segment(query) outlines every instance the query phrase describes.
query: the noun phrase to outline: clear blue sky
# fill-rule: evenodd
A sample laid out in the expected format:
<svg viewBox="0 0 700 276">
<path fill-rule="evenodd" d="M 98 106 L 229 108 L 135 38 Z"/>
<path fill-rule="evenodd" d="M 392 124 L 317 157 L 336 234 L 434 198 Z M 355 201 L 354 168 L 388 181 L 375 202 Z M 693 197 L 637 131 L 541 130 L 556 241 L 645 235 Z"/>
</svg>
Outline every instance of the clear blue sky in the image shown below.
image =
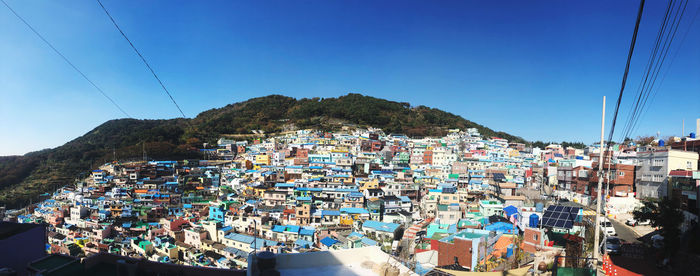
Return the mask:
<svg viewBox="0 0 700 276">
<path fill-rule="evenodd" d="M 264 95 L 282 94 L 294 97 L 331 97 L 353 92 L 443 109 L 497 130 L 502 130 L 532 140 L 564 140 L 590 142 L 598 140 L 602 95 L 608 96 L 608 115 L 618 92 L 639 1 L 446 1 L 348 1 L 102 1 L 158 73 L 189 118 L 208 109 Z M 62 145 L 108 120 L 124 116 L 45 45 L 4 7 L 0 7 L 0 155 L 17 154 Z M 94 1 L 6 1 L 135 118 L 172 118 L 180 115 L 160 87 Z M 700 115 L 700 23 L 696 21 L 636 134 L 680 135 L 683 118 L 688 132 Z M 622 105 L 622 121 L 636 90 L 664 9 L 662 1 L 647 1 L 627 93 Z M 679 35 L 684 33 L 699 4 L 692 0 Z"/>
</svg>

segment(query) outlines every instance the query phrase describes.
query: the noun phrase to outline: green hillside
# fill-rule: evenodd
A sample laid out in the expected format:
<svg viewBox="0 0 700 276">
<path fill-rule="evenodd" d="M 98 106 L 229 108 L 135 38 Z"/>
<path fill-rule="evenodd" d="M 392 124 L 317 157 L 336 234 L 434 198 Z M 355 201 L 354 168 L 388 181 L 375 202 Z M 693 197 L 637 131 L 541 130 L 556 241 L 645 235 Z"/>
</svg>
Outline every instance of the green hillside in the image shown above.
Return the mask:
<svg viewBox="0 0 700 276">
<path fill-rule="evenodd" d="M 386 133 L 401 133 L 411 136 L 442 136 L 451 128 L 477 128 L 482 135 L 501 137 L 511 141 L 524 142 L 522 138 L 503 132 L 499 132 L 444 111 L 423 106 L 412 107 L 407 103 L 395 102 L 357 94 L 350 94 L 336 98 L 326 98 L 298 99 L 277 95 L 256 98 L 203 112 L 193 119 L 148 120 L 122 119 L 108 121 L 82 136 L 59 147 L 17 156 L 0 157 L 0 204 L 13 208 L 27 204 L 30 198 L 36 199 L 39 194 L 52 191 L 57 186 L 70 183 L 77 177 L 101 164 L 113 160 L 114 155 L 119 160 L 140 159 L 145 148 L 150 159 L 179 159 L 200 157 L 196 149 L 206 142 L 212 144 L 223 134 L 245 134 L 255 130 L 262 130 L 269 134 L 286 130 L 312 128 L 324 130 L 334 130 L 345 124 L 382 128 Z"/>
</svg>

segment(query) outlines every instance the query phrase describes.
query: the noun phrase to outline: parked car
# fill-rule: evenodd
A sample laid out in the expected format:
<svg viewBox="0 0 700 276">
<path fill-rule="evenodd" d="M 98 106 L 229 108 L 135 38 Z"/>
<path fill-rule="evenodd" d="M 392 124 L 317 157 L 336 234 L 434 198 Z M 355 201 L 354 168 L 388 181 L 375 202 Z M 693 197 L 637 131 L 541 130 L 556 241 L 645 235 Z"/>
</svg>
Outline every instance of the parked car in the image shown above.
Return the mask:
<svg viewBox="0 0 700 276">
<path fill-rule="evenodd" d="M 600 222 L 600 227 L 602 232 L 603 232 L 608 236 L 617 236 L 617 234 L 611 222 L 606 218 L 604 220 Z"/>
<path fill-rule="evenodd" d="M 607 254 L 614 255 L 619 254 L 621 250 L 621 242 L 619 238 L 615 237 L 607 237 L 605 242 L 604 245 L 604 250 L 600 250 Z"/>
<path fill-rule="evenodd" d="M 643 220 L 639 221 L 633 218 L 628 218 L 625 223 L 630 226 L 645 225 L 650 225 L 650 221 L 648 220 Z"/>
<path fill-rule="evenodd" d="M 663 248 L 664 244 L 664 238 L 660 234 L 656 234 L 651 237 L 652 245 L 654 248 L 659 249 Z"/>
</svg>

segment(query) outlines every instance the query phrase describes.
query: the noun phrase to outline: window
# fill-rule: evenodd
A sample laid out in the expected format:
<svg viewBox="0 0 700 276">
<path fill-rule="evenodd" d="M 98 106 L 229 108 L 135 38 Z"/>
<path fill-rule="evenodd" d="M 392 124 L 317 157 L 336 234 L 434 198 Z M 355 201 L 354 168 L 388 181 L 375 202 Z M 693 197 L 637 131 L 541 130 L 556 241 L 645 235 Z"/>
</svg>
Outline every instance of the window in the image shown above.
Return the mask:
<svg viewBox="0 0 700 276">
<path fill-rule="evenodd" d="M 538 235 L 536 234 L 535 235 L 534 233 L 533 238 L 536 242 L 538 239 Z"/>
<path fill-rule="evenodd" d="M 692 161 L 686 161 L 686 168 L 691 169 L 692 169 Z"/>
<path fill-rule="evenodd" d="M 664 160 L 662 159 L 654 159 L 653 163 L 655 167 L 656 166 L 662 166 L 664 164 Z"/>
<path fill-rule="evenodd" d="M 626 174 L 622 171 L 621 171 L 617 173 L 619 174 L 617 175 L 621 176 L 624 176 Z"/>
</svg>

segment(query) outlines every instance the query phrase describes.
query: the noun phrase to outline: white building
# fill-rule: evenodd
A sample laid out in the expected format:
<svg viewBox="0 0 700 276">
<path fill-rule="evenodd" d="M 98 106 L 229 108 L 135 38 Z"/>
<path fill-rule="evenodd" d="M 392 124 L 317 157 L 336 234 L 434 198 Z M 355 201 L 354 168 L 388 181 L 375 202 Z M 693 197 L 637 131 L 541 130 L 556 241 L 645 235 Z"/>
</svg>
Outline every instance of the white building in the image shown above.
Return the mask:
<svg viewBox="0 0 700 276">
<path fill-rule="evenodd" d="M 668 176 L 671 170 L 693 170 L 697 167 L 698 157 L 698 153 L 686 151 L 670 149 L 661 149 L 642 152 L 637 152 L 636 165 L 636 179 L 635 179 L 637 195 L 638 198 L 662 198 L 668 196 Z"/>
</svg>

